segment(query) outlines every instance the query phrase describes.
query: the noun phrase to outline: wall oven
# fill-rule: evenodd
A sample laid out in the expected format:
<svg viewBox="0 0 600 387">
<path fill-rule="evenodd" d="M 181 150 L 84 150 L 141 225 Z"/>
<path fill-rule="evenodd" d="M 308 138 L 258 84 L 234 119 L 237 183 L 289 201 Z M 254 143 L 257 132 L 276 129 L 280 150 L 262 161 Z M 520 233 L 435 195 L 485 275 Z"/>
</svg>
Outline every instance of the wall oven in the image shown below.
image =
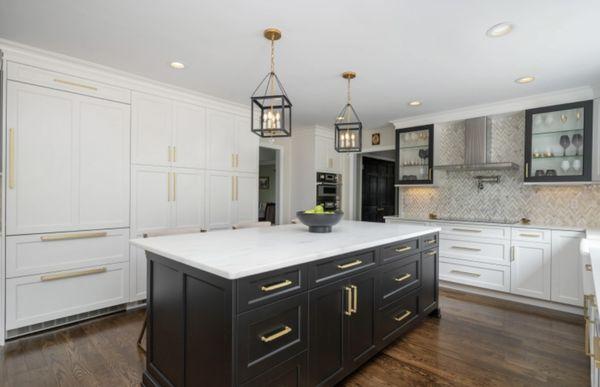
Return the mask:
<svg viewBox="0 0 600 387">
<path fill-rule="evenodd" d="M 341 210 L 341 196 L 342 178 L 340 174 L 336 174 L 321 172 L 317 172 L 316 179 L 316 204 L 323 204 L 326 211 L 330 211 Z"/>
</svg>

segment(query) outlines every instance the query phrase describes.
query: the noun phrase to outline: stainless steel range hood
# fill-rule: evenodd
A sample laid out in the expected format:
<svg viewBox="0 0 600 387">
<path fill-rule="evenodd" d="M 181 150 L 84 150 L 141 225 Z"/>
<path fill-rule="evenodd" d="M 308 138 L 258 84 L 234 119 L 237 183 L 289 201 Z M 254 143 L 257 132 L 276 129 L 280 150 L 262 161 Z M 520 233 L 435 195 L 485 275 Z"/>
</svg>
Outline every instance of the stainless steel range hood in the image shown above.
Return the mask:
<svg viewBox="0 0 600 387">
<path fill-rule="evenodd" d="M 487 121 L 486 117 L 480 117 L 465 120 L 465 145 L 464 164 L 443 165 L 433 166 L 436 170 L 459 171 L 496 170 L 516 170 L 520 167 L 516 164 L 511 162 L 490 162 L 491 154 L 491 137 L 487 125 Z"/>
</svg>

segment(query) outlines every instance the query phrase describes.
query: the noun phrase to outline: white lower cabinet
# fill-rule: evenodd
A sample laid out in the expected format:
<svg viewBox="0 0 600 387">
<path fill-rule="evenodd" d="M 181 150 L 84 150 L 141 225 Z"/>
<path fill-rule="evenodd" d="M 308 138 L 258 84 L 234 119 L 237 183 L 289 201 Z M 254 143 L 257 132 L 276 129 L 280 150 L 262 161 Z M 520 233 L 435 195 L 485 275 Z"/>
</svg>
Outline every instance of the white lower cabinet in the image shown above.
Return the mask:
<svg viewBox="0 0 600 387">
<path fill-rule="evenodd" d="M 506 292 L 510 291 L 511 273 L 509 267 L 482 263 L 478 263 L 455 259 L 440 258 L 439 267 L 439 277 L 441 280 L 489 289 Z"/>
<path fill-rule="evenodd" d="M 541 243 L 519 242 L 512 242 L 512 248 L 511 277 L 511 293 L 546 300 L 550 300 L 551 288 L 551 248 L 550 244 Z"/>
<path fill-rule="evenodd" d="M 579 306 L 583 306 L 583 273 L 581 269 L 582 265 L 582 259 L 579 248 L 581 241 L 585 236 L 584 232 L 562 231 L 553 230 L 551 239 L 552 247 L 552 260 L 551 297 L 552 301 L 564 303 Z"/>
<path fill-rule="evenodd" d="M 9 330 L 38 323 L 128 302 L 129 298 L 129 262 L 92 266 L 91 267 L 42 275 L 35 275 L 6 279 L 6 329 Z"/>
</svg>

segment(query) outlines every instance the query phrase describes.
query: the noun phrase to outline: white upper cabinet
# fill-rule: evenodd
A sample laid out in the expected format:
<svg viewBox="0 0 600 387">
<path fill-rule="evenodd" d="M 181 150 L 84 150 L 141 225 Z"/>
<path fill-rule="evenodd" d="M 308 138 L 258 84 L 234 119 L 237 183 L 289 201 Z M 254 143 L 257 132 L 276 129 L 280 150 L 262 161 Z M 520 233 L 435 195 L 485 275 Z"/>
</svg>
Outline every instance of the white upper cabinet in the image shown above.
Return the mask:
<svg viewBox="0 0 600 387">
<path fill-rule="evenodd" d="M 173 166 L 191 168 L 205 168 L 206 160 L 206 137 L 207 133 L 206 128 L 206 109 L 202 107 L 185 103 L 175 102 L 174 107 L 174 118 L 173 125 L 174 129 L 173 152 L 172 156 Z"/>
<path fill-rule="evenodd" d="M 551 248 L 550 244 L 542 243 L 518 242 L 512 242 L 511 282 L 511 293 L 547 300 L 550 300 L 551 266 Z"/>
<path fill-rule="evenodd" d="M 171 227 L 171 168 L 167 167 L 139 166 L 132 167 L 132 225 L 136 232 L 144 232 Z"/>
<path fill-rule="evenodd" d="M 579 248 L 580 242 L 585 237 L 585 233 L 581 232 L 552 230 L 552 282 L 551 297 L 552 301 L 564 303 L 579 306 L 583 306 L 582 269 L 582 259 Z"/>
<path fill-rule="evenodd" d="M 258 173 L 259 159 L 259 137 L 250 131 L 250 119 L 246 118 L 238 117 L 236 121 L 237 152 L 236 161 L 236 169 L 241 172 Z"/>
<path fill-rule="evenodd" d="M 235 144 L 236 138 L 236 116 L 221 111 L 209 110 L 208 113 L 208 169 L 215 170 L 228 171 L 233 169 L 235 165 L 235 154 L 236 148 Z"/>
<path fill-rule="evenodd" d="M 173 116 L 173 109 L 172 102 L 168 99 L 135 92 L 132 95 L 132 162 L 138 164 L 162 166 L 168 166 L 171 164 L 173 138 L 172 128 Z"/>
<path fill-rule="evenodd" d="M 129 165 L 129 106 L 121 103 L 9 81 L 7 104 L 8 141 L 7 174 L 7 231 L 8 235 L 114 227 L 127 227 L 129 223 L 128 209 Z"/>
<path fill-rule="evenodd" d="M 334 149 L 334 142 L 333 138 L 316 135 L 315 138 L 315 166 L 317 171 L 322 172 L 340 173 L 340 161 L 338 152 Z"/>
<path fill-rule="evenodd" d="M 172 227 L 202 227 L 204 224 L 204 172 L 192 169 L 183 169 L 173 169 L 172 176 L 172 187 L 173 191 L 172 195 L 173 211 L 171 223 Z"/>
</svg>

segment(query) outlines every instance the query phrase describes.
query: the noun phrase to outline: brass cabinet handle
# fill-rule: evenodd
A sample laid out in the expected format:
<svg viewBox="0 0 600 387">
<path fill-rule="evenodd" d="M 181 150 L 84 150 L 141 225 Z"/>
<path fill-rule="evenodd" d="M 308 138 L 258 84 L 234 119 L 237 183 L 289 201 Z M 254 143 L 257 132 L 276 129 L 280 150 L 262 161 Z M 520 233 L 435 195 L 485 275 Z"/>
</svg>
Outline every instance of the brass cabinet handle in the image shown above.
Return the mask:
<svg viewBox="0 0 600 387">
<path fill-rule="evenodd" d="M 596 358 L 596 354 L 600 354 L 600 337 L 595 337 L 594 340 L 593 346 L 594 360 L 595 366 L 596 368 L 600 368 L 600 360 Z"/>
<path fill-rule="evenodd" d="M 343 264 L 337 265 L 337 269 L 343 269 L 341 270 L 349 268 L 359 265 L 361 265 L 363 262 L 361 260 L 357 259 L 353 261 L 345 264 Z"/>
<path fill-rule="evenodd" d="M 267 343 L 277 339 L 290 333 L 293 329 L 286 325 L 285 325 L 282 330 L 269 336 L 262 336 L 260 337 L 263 342 Z"/>
<path fill-rule="evenodd" d="M 232 176 L 231 178 L 232 182 L 231 191 L 231 200 L 234 201 L 235 201 L 235 176 Z"/>
<path fill-rule="evenodd" d="M 294 283 L 290 280 L 284 280 L 284 281 L 274 284 L 266 286 L 262 286 L 261 289 L 264 292 L 268 292 L 292 285 L 290 284 Z"/>
<path fill-rule="evenodd" d="M 235 165 L 236 163 L 236 168 L 239 168 L 239 154 L 235 154 L 237 155 L 235 156 L 236 160 Z"/>
<path fill-rule="evenodd" d="M 432 180 L 432 168 L 429 168 L 429 170 L 428 174 L 429 180 Z"/>
<path fill-rule="evenodd" d="M 235 168 L 235 156 L 232 152 L 231 157 L 231 164 L 232 168 Z"/>
<path fill-rule="evenodd" d="M 458 270 L 452 270 L 449 272 L 462 275 L 474 277 L 480 277 L 481 275 L 481 274 L 469 272 Z"/>
<path fill-rule="evenodd" d="M 88 89 L 91 90 L 95 91 L 99 90 L 95 87 L 83 84 L 70 81 L 61 79 L 56 79 L 56 77 L 53 81 L 57 83 L 60 83 L 66 85 L 71 86 Z"/>
<path fill-rule="evenodd" d="M 589 339 L 590 341 L 589 334 L 589 322 L 586 317 L 585 322 L 585 333 L 584 338 L 585 336 L 584 350 L 586 355 L 592 358 L 593 354 L 590 350 Z"/>
<path fill-rule="evenodd" d="M 395 251 L 399 253 L 402 252 L 407 251 L 412 249 L 412 247 L 410 246 L 401 246 L 403 247 L 396 248 Z"/>
<path fill-rule="evenodd" d="M 519 236 L 526 237 L 540 238 L 541 236 L 540 234 L 534 233 L 520 233 Z"/>
<path fill-rule="evenodd" d="M 453 231 L 465 232 L 476 233 L 480 233 L 483 231 L 479 229 L 475 229 L 459 228 L 452 228 Z"/>
<path fill-rule="evenodd" d="M 404 320 L 412 314 L 413 313 L 409 310 L 406 310 L 402 315 L 393 317 L 395 321 L 396 321 L 400 322 Z"/>
<path fill-rule="evenodd" d="M 436 239 L 434 239 L 436 238 L 424 241 L 427 244 L 434 244 L 436 243 Z"/>
<path fill-rule="evenodd" d="M 9 189 L 14 189 L 15 187 L 15 183 L 14 160 L 14 155 L 15 151 L 14 146 L 14 128 L 10 128 L 9 131 L 9 177 L 8 181 Z"/>
<path fill-rule="evenodd" d="M 437 254 L 437 251 L 433 250 L 435 251 L 431 251 L 427 253 L 427 256 L 433 256 Z"/>
<path fill-rule="evenodd" d="M 75 239 L 96 238 L 101 237 L 105 237 L 109 234 L 104 231 L 100 231 L 96 232 L 92 232 L 70 233 L 50 235 L 40 236 L 40 240 L 44 242 L 51 241 L 70 240 Z"/>
<path fill-rule="evenodd" d="M 176 152 L 176 146 L 173 146 L 172 149 L 173 149 L 172 152 L 172 161 L 175 162 L 177 161 Z"/>
<path fill-rule="evenodd" d="M 353 303 L 351 309 L 350 308 L 351 313 L 357 313 L 358 303 L 358 291 L 356 286 L 354 285 L 350 285 L 353 295 Z"/>
<path fill-rule="evenodd" d="M 528 178 L 529 176 L 529 165 L 527 162 L 525 165 L 525 177 Z"/>
<path fill-rule="evenodd" d="M 474 251 L 478 252 L 482 250 L 478 248 L 465 247 L 463 246 L 451 246 L 452 249 L 462 250 L 469 251 Z"/>
<path fill-rule="evenodd" d="M 171 172 L 169 172 L 168 171 L 167 176 L 168 200 L 166 201 L 170 202 L 172 197 L 171 179 Z"/>
<path fill-rule="evenodd" d="M 41 281 L 50 281 L 87 275 L 102 273 L 107 271 L 106 267 L 100 267 L 102 268 L 97 268 L 85 270 L 70 272 L 60 273 L 48 275 L 44 275 L 40 277 Z"/>
<path fill-rule="evenodd" d="M 592 271 L 592 265 L 590 264 L 585 264 L 585 270 L 588 271 Z"/>
<path fill-rule="evenodd" d="M 177 188 L 176 179 L 176 174 L 174 171 L 172 174 L 172 184 L 173 196 L 172 200 L 175 201 L 176 201 L 176 186 Z"/>
<path fill-rule="evenodd" d="M 413 276 L 409 273 L 407 273 L 403 275 L 404 276 L 394 278 L 395 281 L 397 282 L 401 282 Z"/>
<path fill-rule="evenodd" d="M 344 290 L 346 293 L 346 309 L 344 313 L 345 315 L 350 316 L 352 313 L 352 290 L 351 288 L 346 286 L 345 288 L 344 286 Z"/>
<path fill-rule="evenodd" d="M 236 191 L 236 201 L 239 201 L 239 178 L 240 177 L 236 176 L 235 193 Z"/>
</svg>

